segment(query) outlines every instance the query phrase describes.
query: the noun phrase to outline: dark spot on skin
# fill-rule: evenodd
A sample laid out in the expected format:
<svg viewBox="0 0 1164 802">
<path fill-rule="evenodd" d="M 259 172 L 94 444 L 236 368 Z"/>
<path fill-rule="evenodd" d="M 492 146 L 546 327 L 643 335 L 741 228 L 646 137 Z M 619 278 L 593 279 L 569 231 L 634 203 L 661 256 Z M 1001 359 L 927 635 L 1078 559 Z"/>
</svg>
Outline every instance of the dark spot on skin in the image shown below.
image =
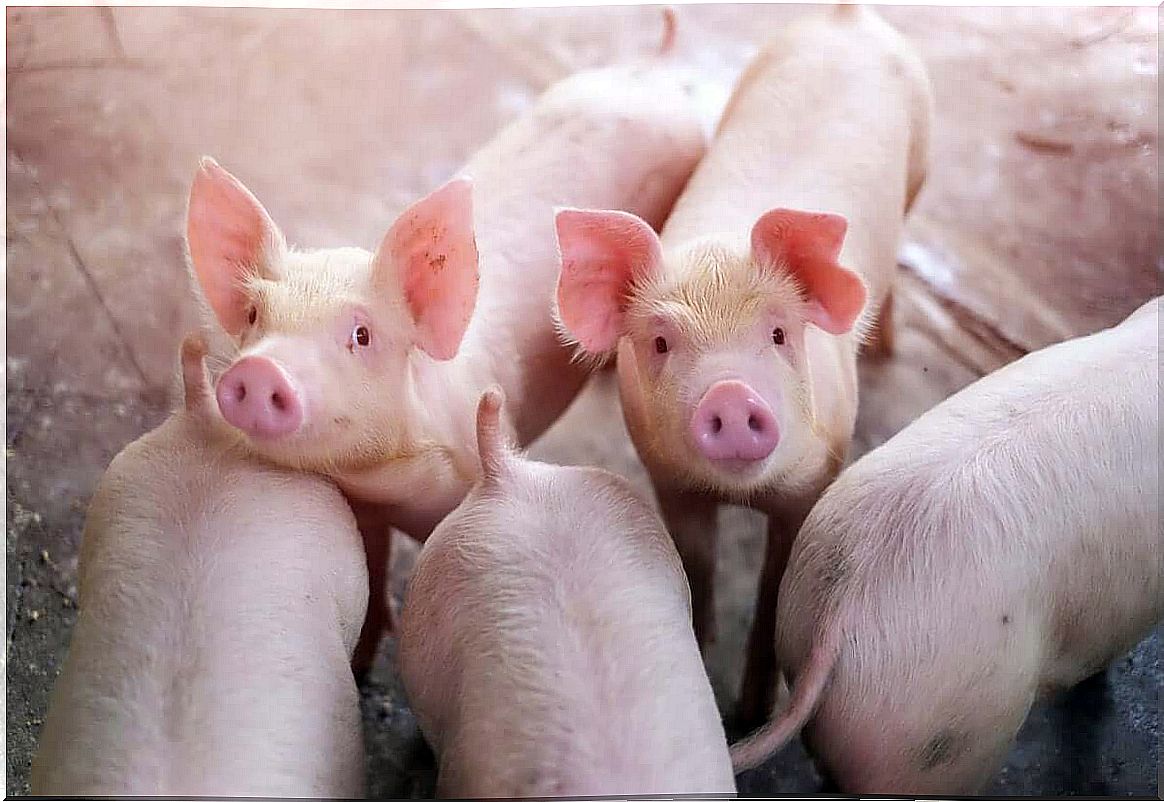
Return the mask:
<svg viewBox="0 0 1164 802">
<path fill-rule="evenodd" d="M 952 763 L 967 751 L 970 740 L 966 734 L 952 730 L 943 730 L 928 742 L 919 753 L 918 762 L 921 769 L 927 771 Z"/>
<path fill-rule="evenodd" d="M 438 255 L 435 257 L 431 257 L 428 262 L 431 269 L 435 272 L 439 272 L 444 269 L 448 257 L 443 253 Z"/>
<path fill-rule="evenodd" d="M 346 415 L 342 415 L 333 419 L 333 423 L 341 427 L 346 427 L 351 425 L 352 421 L 351 417 Z"/>
<path fill-rule="evenodd" d="M 532 791 L 538 796 L 553 796 L 560 795 L 563 787 L 560 780 L 542 771 L 535 767 L 529 770 L 523 779 L 523 784 L 518 787 L 519 792 L 514 796 L 529 796 Z"/>
<path fill-rule="evenodd" d="M 1010 616 L 1006 614 L 1005 613 L 1002 617 L 1002 623 L 1005 625 L 1009 624 L 1011 620 Z"/>
<path fill-rule="evenodd" d="M 1079 654 L 1083 646 L 1080 640 L 1086 638 L 1087 628 L 1082 625 L 1083 611 L 1078 607 L 1059 607 L 1054 618 L 1055 622 L 1052 632 L 1051 642 L 1054 646 L 1056 658 L 1078 659 L 1070 656 Z"/>
<path fill-rule="evenodd" d="M 832 593 L 847 578 L 850 568 L 850 557 L 847 549 L 842 543 L 832 543 L 822 557 L 819 572 L 822 593 Z"/>
<path fill-rule="evenodd" d="M 1054 155 L 1067 155 L 1074 152 L 1075 146 L 1069 141 L 1043 136 L 1036 133 L 1024 131 L 1016 131 L 1013 136 L 1017 142 L 1027 148 L 1036 152 Z"/>
</svg>

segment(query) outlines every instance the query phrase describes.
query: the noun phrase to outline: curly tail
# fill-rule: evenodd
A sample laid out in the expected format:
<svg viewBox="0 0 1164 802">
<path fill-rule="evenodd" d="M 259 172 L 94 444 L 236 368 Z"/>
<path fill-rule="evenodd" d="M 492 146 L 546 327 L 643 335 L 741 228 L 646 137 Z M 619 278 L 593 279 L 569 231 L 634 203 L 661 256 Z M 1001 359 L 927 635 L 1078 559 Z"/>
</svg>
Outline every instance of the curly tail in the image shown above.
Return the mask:
<svg viewBox="0 0 1164 802">
<path fill-rule="evenodd" d="M 504 393 L 498 385 L 492 385 L 483 394 L 479 400 L 476 419 L 478 450 L 482 473 L 486 481 L 494 481 L 501 475 L 510 450 L 503 431 L 501 419 L 501 412 L 504 402 Z"/>
<path fill-rule="evenodd" d="M 844 2 L 836 3 L 833 13 L 835 18 L 842 21 L 850 21 L 854 20 L 862 13 L 863 9 L 862 5 L 858 3 Z"/>
<path fill-rule="evenodd" d="M 841 629 L 839 624 L 833 624 L 826 629 L 822 638 L 812 646 L 807 666 L 795 679 L 789 704 L 782 713 L 751 734 L 731 746 L 730 753 L 733 769 L 737 774 L 760 765 L 798 733 L 815 711 L 822 693 L 829 679 L 840 652 Z"/>
<path fill-rule="evenodd" d="M 662 10 L 664 27 L 663 36 L 658 53 L 659 57 L 665 57 L 670 55 L 674 49 L 677 37 L 677 14 L 673 6 L 664 6 Z"/>
<path fill-rule="evenodd" d="M 202 331 L 188 333 L 181 343 L 181 364 L 184 389 L 184 406 L 187 411 L 193 413 L 200 413 L 208 408 L 214 401 L 205 365 L 205 357 L 208 351 L 207 339 Z"/>
</svg>

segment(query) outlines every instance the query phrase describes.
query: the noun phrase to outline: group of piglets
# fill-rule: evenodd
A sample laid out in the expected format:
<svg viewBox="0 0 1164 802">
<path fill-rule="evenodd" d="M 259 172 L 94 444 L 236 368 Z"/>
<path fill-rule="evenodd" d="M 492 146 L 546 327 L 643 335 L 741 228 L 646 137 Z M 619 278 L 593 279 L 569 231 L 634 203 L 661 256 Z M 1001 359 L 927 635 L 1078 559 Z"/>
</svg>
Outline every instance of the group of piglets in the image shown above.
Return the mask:
<svg viewBox="0 0 1164 802">
<path fill-rule="evenodd" d="M 204 159 L 191 188 L 186 242 L 210 325 L 182 343 L 183 406 L 114 459 L 91 503 L 80 559 L 80 614 L 33 768 L 34 793 L 360 797 L 365 787 L 356 677 L 368 668 L 383 631 L 399 635 L 399 671 L 423 732 L 438 757 L 438 794 L 453 797 L 735 793 L 734 773 L 759 764 L 801 730 L 821 772 L 851 793 L 972 793 L 992 777 L 1037 693 L 1081 681 L 1137 642 L 1162 615 L 1158 496 L 1158 300 L 1113 329 L 1036 352 L 958 393 L 842 473 L 857 414 L 857 351 L 892 352 L 892 283 L 903 220 L 924 181 L 932 98 L 921 60 L 872 10 L 847 5 L 808 16 L 781 32 L 742 75 L 709 146 L 698 78 L 673 63 L 674 17 L 668 11 L 661 55 L 565 79 L 482 149 L 454 179 L 405 210 L 376 249 L 293 250 L 255 196 L 215 162 Z M 745 504 L 768 514 L 769 534 L 737 715 L 761 728 L 730 749 L 700 653 L 712 640 L 717 505 Z M 519 453 L 563 413 L 595 366 L 615 356 L 624 419 L 656 491 L 662 517 L 624 480 L 601 469 L 537 464 Z M 384 586 L 393 530 L 423 542 L 398 625 Z M 786 706 L 773 712 L 780 674 L 792 688 Z"/>
</svg>

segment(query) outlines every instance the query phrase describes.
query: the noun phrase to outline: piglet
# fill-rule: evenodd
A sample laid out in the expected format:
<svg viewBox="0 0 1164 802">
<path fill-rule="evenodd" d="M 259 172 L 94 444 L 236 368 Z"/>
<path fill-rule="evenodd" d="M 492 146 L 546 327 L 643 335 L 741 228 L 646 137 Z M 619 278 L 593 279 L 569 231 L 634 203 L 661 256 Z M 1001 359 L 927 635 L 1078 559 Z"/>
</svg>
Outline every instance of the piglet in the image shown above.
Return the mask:
<svg viewBox="0 0 1164 802">
<path fill-rule="evenodd" d="M 695 793 L 727 794 L 735 791 L 724 732 L 691 626 L 689 590 L 677 554 L 658 516 L 623 480 L 601 469 L 537 464 L 510 452 L 504 444 L 500 390 L 485 392 L 476 415 L 482 478 L 458 508 L 439 525 L 420 552 L 404 603 L 399 656 L 403 683 L 425 736 L 439 756 L 438 795 L 463 798 Z"/>
<path fill-rule="evenodd" d="M 32 793 L 55 796 L 169 796 L 357 797 L 364 791 L 364 757 L 357 693 L 349 663 L 367 604 L 367 574 L 355 520 L 339 489 L 325 479 L 263 465 L 215 433 L 221 429 L 203 362 L 205 343 L 193 335 L 182 343 L 185 407 L 116 456 L 98 486 L 86 520 L 79 566 L 79 613 L 64 668 L 57 682 L 32 769 Z"/>
<path fill-rule="evenodd" d="M 502 426 L 527 445 L 558 418 L 580 390 L 588 372 L 557 339 L 552 311 L 558 267 L 553 208 L 580 205 L 626 209 L 658 227 L 704 152 L 708 113 L 699 84 L 661 56 L 638 63 L 579 73 L 551 87 L 531 110 L 500 132 L 454 178 L 402 212 L 373 253 L 357 248 L 293 250 L 260 202 L 235 178 L 211 160 L 203 160 L 190 192 L 187 237 L 192 270 L 215 319 L 231 337 L 227 370 L 216 379 L 218 407 L 250 451 L 282 465 L 332 476 L 358 507 L 376 582 L 369 625 L 388 618 L 383 606 L 384 523 L 421 539 L 461 500 L 477 476 L 473 421 L 475 402 L 488 385 L 499 383 L 509 399 Z M 662 50 L 669 51 L 677 34 L 670 14 Z"/>
<path fill-rule="evenodd" d="M 737 770 L 755 766 L 803 727 L 805 742 L 823 770 L 848 794 L 964 795 L 976 793 L 1001 765 L 1034 700 L 1047 691 L 1069 687 L 1094 674 L 1138 643 L 1164 614 L 1159 486 L 1159 335 L 1161 300 L 1156 298 L 1114 328 L 1039 350 L 980 380 L 937 406 L 844 472 L 814 507 L 797 539 L 781 589 L 775 638 L 782 668 L 793 687 L 789 705 L 778 718 L 732 749 Z"/>
<path fill-rule="evenodd" d="M 556 217 L 562 264 L 556 299 L 561 328 L 583 353 L 599 361 L 615 351 L 623 412 L 631 436 L 652 480 L 666 521 L 692 585 L 696 634 L 705 646 L 714 639 L 713 600 L 717 505 L 722 502 L 745 504 L 769 515 L 768 543 L 739 707 L 741 721 L 758 721 L 768 712 L 774 659 L 771 642 L 778 583 L 794 536 L 810 507 L 843 465 L 857 412 L 856 355 L 874 313 L 887 318 L 903 217 L 924 182 L 931 101 L 925 69 L 911 47 L 870 9 L 844 6 L 793 25 L 770 43 L 741 77 L 725 112 L 716 138 L 658 238 L 648 222 L 621 211 L 561 210 Z M 879 326 L 883 348 L 888 346 L 888 323 Z"/>
</svg>

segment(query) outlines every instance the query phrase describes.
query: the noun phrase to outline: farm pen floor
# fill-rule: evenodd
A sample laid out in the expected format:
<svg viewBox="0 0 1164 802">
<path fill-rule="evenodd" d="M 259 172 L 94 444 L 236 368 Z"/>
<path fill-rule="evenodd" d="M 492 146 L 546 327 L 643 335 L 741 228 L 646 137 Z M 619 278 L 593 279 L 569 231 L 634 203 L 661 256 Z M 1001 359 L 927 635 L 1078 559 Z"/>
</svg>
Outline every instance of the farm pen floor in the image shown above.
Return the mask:
<svg viewBox="0 0 1164 802">
<path fill-rule="evenodd" d="M 432 11 L 348 11 L 104 8 L 7 9 L 7 58 L 7 792 L 26 793 L 29 762 L 75 616 L 77 550 L 86 502 L 107 462 L 121 447 L 163 419 L 178 340 L 197 320 L 181 259 L 184 203 L 198 155 L 212 154 L 257 192 L 292 242 L 311 247 L 374 243 L 404 205 L 448 177 L 467 156 L 550 82 L 570 71 L 649 51 L 660 37 L 656 7 Z M 917 45 L 932 72 L 937 110 L 930 179 L 908 224 L 897 300 L 898 353 L 888 361 L 861 365 L 862 405 L 853 457 L 875 447 L 937 401 L 1026 351 L 1113 324 L 1159 290 L 1157 13 L 1149 9 L 989 9 L 902 7 L 883 10 Z M 1159 630 L 1106 675 L 1035 711 L 1006 767 L 987 790 L 992 794 L 1158 795 Z M 432 792 L 433 767 L 402 694 L 388 643 L 362 693 L 368 750 L 369 792 L 378 796 L 423 796 Z M 761 547 L 758 516 L 735 509 L 722 513 L 719 641 L 709 664 L 723 706 L 734 697 Z M 680 8 L 680 55 L 728 85 L 764 37 L 804 7 L 717 5 Z M 532 452 L 541 459 L 603 465 L 646 484 L 623 428 L 611 374 L 603 372 Z M 739 781 L 744 794 L 809 793 L 819 783 L 797 746 Z M 399 550 L 397 563 L 406 568 L 415 548 Z"/>
</svg>

